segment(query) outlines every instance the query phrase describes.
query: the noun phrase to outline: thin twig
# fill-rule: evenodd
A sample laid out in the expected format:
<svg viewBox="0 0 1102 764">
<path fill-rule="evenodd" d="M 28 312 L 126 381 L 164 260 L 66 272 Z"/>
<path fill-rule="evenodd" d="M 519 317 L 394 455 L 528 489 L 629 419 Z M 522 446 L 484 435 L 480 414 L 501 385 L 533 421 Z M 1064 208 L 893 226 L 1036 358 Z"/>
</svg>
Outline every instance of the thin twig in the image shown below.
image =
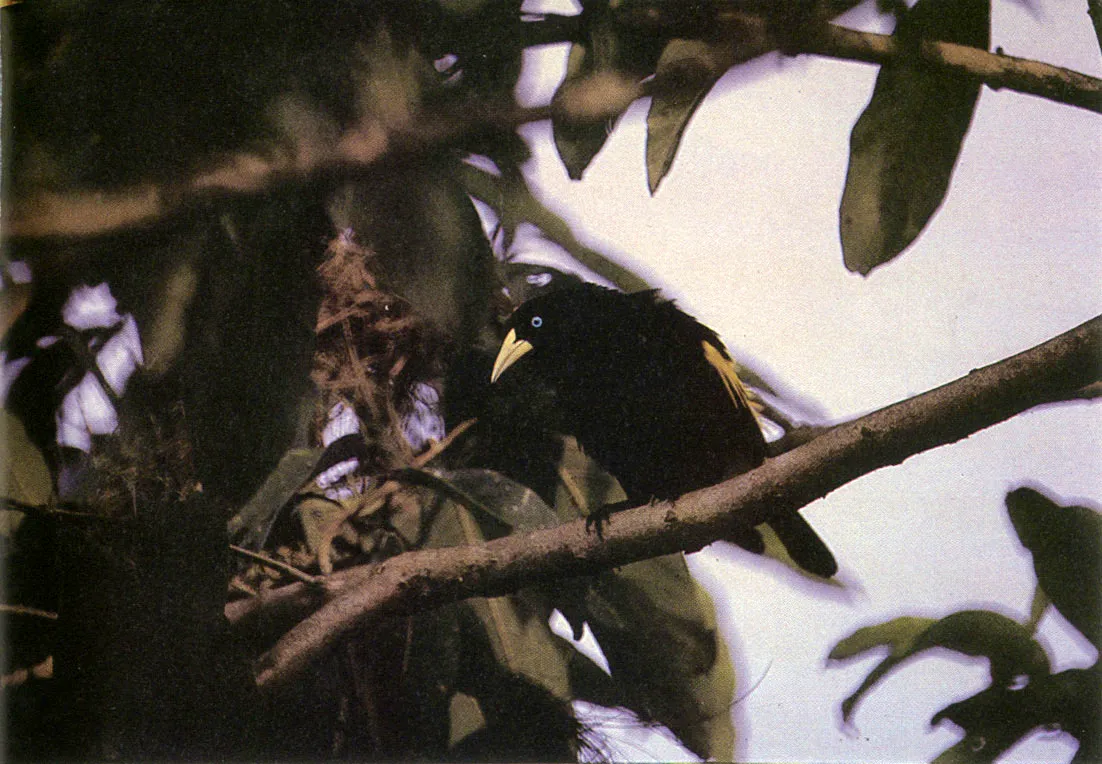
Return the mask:
<svg viewBox="0 0 1102 764">
<path fill-rule="evenodd" d="M 239 555 L 280 571 L 305 584 L 314 586 L 321 585 L 323 577 L 314 576 L 283 562 L 279 561 L 260 553 L 232 544 L 228 546 L 231 551 Z"/>
<path fill-rule="evenodd" d="M 16 615 L 25 615 L 50 620 L 58 620 L 58 613 L 27 606 L 4 604 L 0 604 L 0 612 Z"/>
</svg>

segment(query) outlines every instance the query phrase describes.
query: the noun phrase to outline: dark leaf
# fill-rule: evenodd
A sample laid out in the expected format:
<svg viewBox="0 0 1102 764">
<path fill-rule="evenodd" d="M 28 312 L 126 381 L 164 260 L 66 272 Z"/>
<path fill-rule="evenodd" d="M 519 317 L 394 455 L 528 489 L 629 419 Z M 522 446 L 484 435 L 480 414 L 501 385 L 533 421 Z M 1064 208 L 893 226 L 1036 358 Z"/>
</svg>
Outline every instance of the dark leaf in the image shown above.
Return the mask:
<svg viewBox="0 0 1102 764">
<path fill-rule="evenodd" d="M 43 454 L 31 443 L 21 422 L 5 409 L 0 416 L 0 444 L 3 448 L 4 464 L 2 475 L 3 482 L 0 486 L 0 497 L 34 506 L 44 506 L 49 502 L 53 489 L 52 479 Z"/>
<path fill-rule="evenodd" d="M 1021 688 L 991 687 L 972 697 L 944 708 L 932 717 L 932 725 L 946 719 L 966 731 L 966 737 L 935 760 L 943 764 L 951 762 L 991 762 L 1031 731 L 1041 727 L 1062 729 L 1081 741 L 1076 760 L 1095 761 L 1099 751 L 1099 721 L 1102 716 L 1099 700 L 1100 695 L 1099 672 L 1097 667 L 1088 670 L 1074 669 L 1055 674 L 1039 676 Z"/>
<path fill-rule="evenodd" d="M 727 648 L 717 633 L 713 603 L 705 591 L 692 578 L 681 554 L 638 562 L 599 576 L 587 598 L 587 620 L 608 661 L 614 682 L 623 695 L 623 704 L 645 721 L 655 720 L 665 725 L 692 751 L 705 758 L 730 760 L 735 736 L 729 715 L 734 691 L 734 674 Z"/>
<path fill-rule="evenodd" d="M 553 99 L 552 125 L 555 145 L 570 177 L 578 180 L 606 141 L 611 128 L 622 113 L 641 93 L 638 87 L 640 80 L 653 72 L 665 41 L 658 36 L 617 24 L 612 15 L 593 13 L 588 24 L 588 40 L 573 45 L 569 55 L 566 74 Z"/>
<path fill-rule="evenodd" d="M 1088 0 L 1088 12 L 1093 25 L 1096 37 L 1099 43 L 1100 49 L 1102 49 L 1102 0 Z"/>
<path fill-rule="evenodd" d="M 483 661 L 492 661 L 508 676 L 522 676 L 564 701 L 571 699 L 567 662 L 571 648 L 554 635 L 549 626 L 551 608 L 538 596 L 526 590 L 511 595 L 491 598 L 472 598 L 461 604 L 465 611 L 473 615 L 478 627 L 477 641 L 485 646 Z M 430 548 L 478 543 L 485 540 L 488 535 L 468 509 L 448 497 L 438 501 L 438 507 L 426 546 Z M 507 480 L 494 476 L 498 485 L 488 487 L 484 479 L 481 488 L 482 496 L 492 499 L 512 490 Z M 551 511 L 533 493 L 528 500 L 534 505 L 543 505 L 545 518 Z M 466 476 L 474 488 L 479 488 L 472 474 L 489 471 L 469 470 Z M 523 523 L 533 521 L 520 512 Z"/>
<path fill-rule="evenodd" d="M 979 93 L 980 83 L 973 79 L 928 68 L 905 53 L 902 59 L 882 67 L 870 102 L 852 130 L 849 166 L 840 208 L 840 232 L 845 264 L 849 270 L 865 274 L 901 253 L 921 232 L 944 199 Z M 940 40 L 987 49 L 990 37 L 990 0 L 920 0 L 900 21 L 894 36 L 904 48 L 917 45 L 923 40 Z"/>
<path fill-rule="evenodd" d="M 632 292 L 652 288 L 643 278 L 578 240 L 568 224 L 533 195 L 522 175 L 518 173 L 498 177 L 465 164 L 456 168 L 456 177 L 469 194 L 491 206 L 499 216 L 503 227 L 510 231 L 522 223 L 530 223 L 538 228 L 544 236 L 567 251 L 575 260 L 625 291 Z"/>
<path fill-rule="evenodd" d="M 252 497 L 227 523 L 229 537 L 250 548 L 258 549 L 262 546 L 278 513 L 310 478 L 323 453 L 323 449 L 296 449 L 286 451 L 276 467 Z"/>
<path fill-rule="evenodd" d="M 1034 567 L 1040 587 L 1063 616 L 1096 646 L 1102 646 L 1102 515 L 1086 507 L 1060 505 L 1032 488 L 1023 487 L 1010 492 L 1006 498 L 1009 515 L 1021 542 L 1033 555 Z"/>
<path fill-rule="evenodd" d="M 1029 629 L 999 614 L 986 611 L 961 611 L 937 621 L 923 618 L 904 617 L 874 626 L 862 628 L 837 644 L 828 657 L 833 660 L 845 659 L 880 645 L 890 645 L 891 653 L 872 670 L 856 691 L 842 702 L 843 719 L 848 722 L 856 705 L 878 681 L 909 657 L 937 646 L 968 655 L 986 657 L 990 660 L 991 675 L 995 686 L 1006 687 L 1023 675 L 1032 678 L 1049 673 L 1048 659 L 1042 648 L 1033 638 Z"/>
<path fill-rule="evenodd" d="M 438 470 L 438 476 L 480 506 L 488 514 L 516 531 L 522 532 L 554 526 L 559 522 L 557 515 L 535 492 L 523 485 L 491 470 L 480 469 Z"/>
<path fill-rule="evenodd" d="M 0 337 L 7 335 L 8 331 L 23 313 L 29 304 L 31 295 L 31 288 L 29 284 L 14 284 L 0 290 Z"/>
</svg>

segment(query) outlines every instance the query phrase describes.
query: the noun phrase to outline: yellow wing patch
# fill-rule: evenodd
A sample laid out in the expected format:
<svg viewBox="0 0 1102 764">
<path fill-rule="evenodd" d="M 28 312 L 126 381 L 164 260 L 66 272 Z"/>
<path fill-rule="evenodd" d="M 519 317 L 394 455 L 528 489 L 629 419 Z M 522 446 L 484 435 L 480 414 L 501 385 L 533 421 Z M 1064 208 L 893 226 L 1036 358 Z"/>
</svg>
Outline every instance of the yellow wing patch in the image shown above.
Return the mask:
<svg viewBox="0 0 1102 764">
<path fill-rule="evenodd" d="M 732 358 L 709 341 L 705 340 L 702 345 L 707 362 L 717 370 L 729 395 L 737 408 L 744 408 L 757 418 L 757 409 L 737 374 Z"/>
</svg>

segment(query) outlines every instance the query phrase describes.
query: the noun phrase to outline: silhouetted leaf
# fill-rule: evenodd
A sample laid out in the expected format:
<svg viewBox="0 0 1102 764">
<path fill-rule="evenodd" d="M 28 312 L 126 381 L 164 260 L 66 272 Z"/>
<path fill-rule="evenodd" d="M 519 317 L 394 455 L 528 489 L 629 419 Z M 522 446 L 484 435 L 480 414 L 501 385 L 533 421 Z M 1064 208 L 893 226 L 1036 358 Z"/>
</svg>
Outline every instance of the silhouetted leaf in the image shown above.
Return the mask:
<svg viewBox="0 0 1102 764">
<path fill-rule="evenodd" d="M 730 706 L 733 701 L 734 675 L 727 648 L 717 632 L 714 609 L 709 596 L 690 575 L 682 555 L 672 555 L 635 563 L 599 576 L 586 598 L 587 620 L 610 666 L 613 681 L 623 694 L 623 704 L 645 721 L 654 720 L 666 725 L 690 750 L 705 758 L 730 759 L 735 735 L 730 722 Z"/>
<path fill-rule="evenodd" d="M 1099 671 L 1097 667 L 1088 670 L 1076 669 L 1038 677 L 1024 686 L 1012 688 L 993 686 L 963 701 L 952 704 L 935 714 L 930 723 L 935 725 L 944 719 L 965 730 L 965 738 L 934 760 L 940 764 L 992 762 L 1024 736 L 1041 727 L 1061 729 L 1076 737 L 1081 743 L 1075 761 L 1096 761 L 1099 750 L 1099 727 L 1102 711 L 1099 705 Z"/>
<path fill-rule="evenodd" d="M 0 486 L 0 497 L 34 506 L 44 506 L 49 502 L 53 488 L 52 478 L 42 453 L 31 443 L 21 422 L 5 409 L 0 416 L 0 445 L 3 449 L 3 482 Z"/>
<path fill-rule="evenodd" d="M 655 193 L 661 181 L 669 171 L 686 128 L 692 115 L 713 85 L 736 60 L 736 50 L 729 40 L 721 38 L 714 40 L 673 39 L 667 44 L 658 61 L 655 76 L 652 99 L 647 118 L 646 158 L 648 183 L 651 194 Z"/>
<path fill-rule="evenodd" d="M 1023 487 L 1010 492 L 1006 498 L 1009 515 L 1021 542 L 1033 555 L 1034 567 L 1040 587 L 1063 616 L 1096 646 L 1102 646 L 1102 515 L 1084 506 L 1061 506 L 1032 488 Z"/>
<path fill-rule="evenodd" d="M 610 14 L 600 12 L 594 5 L 587 27 L 587 40 L 572 45 L 567 64 L 567 72 L 554 97 L 552 119 L 554 143 L 571 179 L 579 179 L 606 141 L 611 128 L 624 110 L 640 95 L 637 85 L 644 77 L 652 73 L 665 41 L 652 33 L 645 33 L 626 25 L 618 25 Z"/>
<path fill-rule="evenodd" d="M 903 58 L 882 67 L 870 102 L 852 130 L 849 166 L 840 208 L 840 232 L 845 264 L 849 270 L 865 274 L 899 254 L 917 237 L 944 199 L 961 146 L 971 121 L 980 86 L 978 80 L 924 66 L 914 54 L 905 52 Z M 920 0 L 901 19 L 894 36 L 903 47 L 918 46 L 922 40 L 940 40 L 987 49 L 990 37 L 990 0 Z"/>
<path fill-rule="evenodd" d="M 1004 616 L 989 611 L 960 611 L 937 621 L 925 618 L 903 617 L 877 625 L 860 629 L 836 645 L 828 657 L 833 660 L 845 659 L 882 645 L 890 646 L 892 652 L 872 670 L 856 691 L 842 702 L 843 719 L 848 723 L 856 705 L 878 681 L 908 658 L 927 649 L 939 647 L 974 656 L 989 658 L 992 680 L 996 686 L 1005 687 L 1021 676 L 1034 677 L 1049 673 L 1048 659 L 1040 645 L 1034 640 L 1029 629 Z"/>
<path fill-rule="evenodd" d="M 229 538 L 239 540 L 241 544 L 253 549 L 261 546 L 280 509 L 285 506 L 309 479 L 323 453 L 323 448 L 301 449 L 296 448 L 288 450 L 268 477 L 252 497 L 227 523 Z"/>
<path fill-rule="evenodd" d="M 1102 49 L 1102 0 L 1088 0 L 1088 11 L 1100 49 Z"/>
<path fill-rule="evenodd" d="M 845 660 L 877 647 L 890 646 L 892 655 L 902 655 L 908 652 L 920 636 L 935 623 L 937 619 L 907 616 L 903 616 L 874 626 L 862 627 L 836 645 L 827 657 L 832 660 Z"/>
</svg>

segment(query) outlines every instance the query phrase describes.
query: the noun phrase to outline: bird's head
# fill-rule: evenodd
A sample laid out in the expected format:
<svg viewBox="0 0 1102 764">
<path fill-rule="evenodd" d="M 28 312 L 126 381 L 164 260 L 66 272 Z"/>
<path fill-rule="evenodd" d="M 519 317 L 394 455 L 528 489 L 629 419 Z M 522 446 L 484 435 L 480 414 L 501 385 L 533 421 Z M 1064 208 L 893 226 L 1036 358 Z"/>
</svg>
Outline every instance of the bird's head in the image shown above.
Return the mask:
<svg viewBox="0 0 1102 764">
<path fill-rule="evenodd" d="M 615 301 L 620 294 L 590 283 L 581 286 L 566 288 L 533 298 L 520 306 L 510 317 L 506 325 L 507 333 L 495 361 L 491 376 L 491 384 L 523 358 L 526 364 L 538 368 L 546 375 L 557 377 L 570 374 L 575 360 L 592 351 L 601 338 L 602 330 L 595 323 L 609 306 L 610 300 Z"/>
</svg>

